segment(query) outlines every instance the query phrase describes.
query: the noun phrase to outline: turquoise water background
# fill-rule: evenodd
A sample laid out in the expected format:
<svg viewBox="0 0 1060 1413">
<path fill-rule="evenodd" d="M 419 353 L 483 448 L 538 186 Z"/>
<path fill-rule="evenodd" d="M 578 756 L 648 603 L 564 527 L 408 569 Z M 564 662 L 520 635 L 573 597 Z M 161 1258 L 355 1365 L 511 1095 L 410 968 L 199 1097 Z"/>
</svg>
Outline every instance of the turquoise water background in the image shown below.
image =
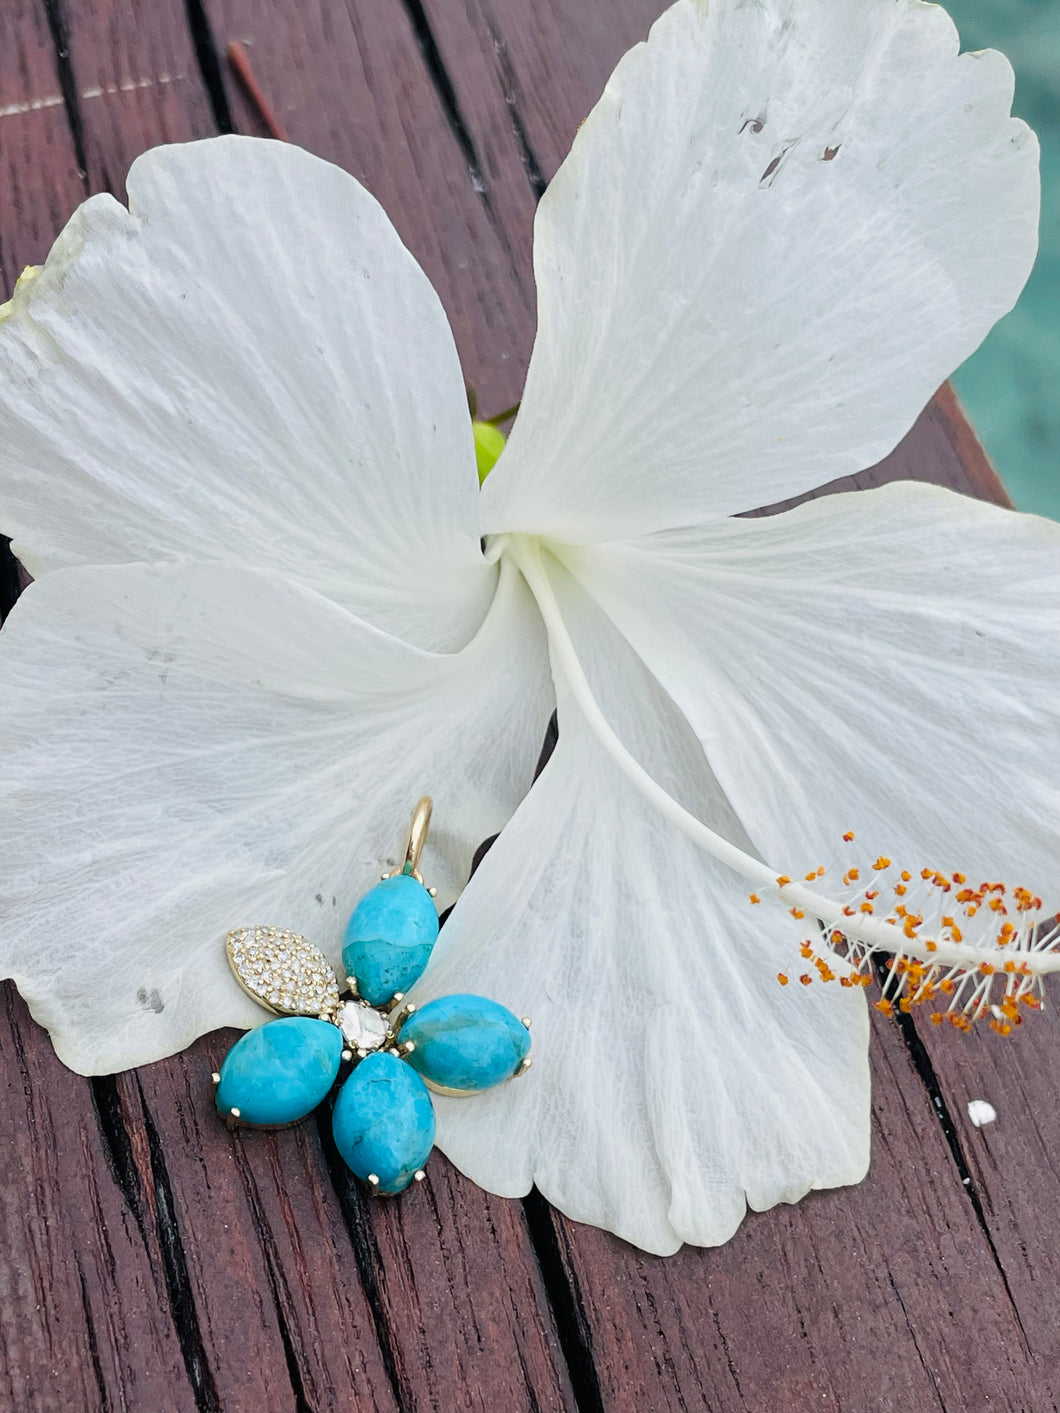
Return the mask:
<svg viewBox="0 0 1060 1413">
<path fill-rule="evenodd" d="M 1017 73 L 1014 111 L 1036 130 L 1041 144 L 1042 200 L 1041 245 L 1037 263 L 1016 309 L 996 326 L 980 349 L 959 369 L 953 381 L 971 420 L 1014 502 L 1021 508 L 1060 519 L 1060 201 L 1060 0 L 943 0 L 961 32 L 962 49 L 998 48 L 1007 55 Z"/>
</svg>

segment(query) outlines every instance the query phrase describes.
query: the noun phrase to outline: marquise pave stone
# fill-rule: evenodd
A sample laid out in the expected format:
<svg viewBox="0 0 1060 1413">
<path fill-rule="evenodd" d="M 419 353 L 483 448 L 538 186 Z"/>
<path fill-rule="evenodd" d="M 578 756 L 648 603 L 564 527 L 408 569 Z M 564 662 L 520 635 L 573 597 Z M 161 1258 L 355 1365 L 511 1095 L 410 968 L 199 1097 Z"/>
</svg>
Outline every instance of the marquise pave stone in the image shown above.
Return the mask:
<svg viewBox="0 0 1060 1413">
<path fill-rule="evenodd" d="M 530 1035 L 522 1021 L 500 1003 L 473 994 L 457 993 L 428 1002 L 413 1012 L 400 1028 L 400 1042 L 413 1041 L 415 1047 L 407 1060 L 424 1078 L 441 1087 L 470 1093 L 487 1089 L 512 1077 L 517 1073 L 530 1051 Z"/>
<path fill-rule="evenodd" d="M 377 1051 L 359 1062 L 338 1093 L 333 1112 L 333 1132 L 337 1150 L 355 1175 L 363 1180 L 374 1174 L 379 1180 L 379 1193 L 398 1194 L 410 1185 L 417 1170 L 424 1167 L 434 1142 L 436 1125 L 432 1099 L 421 1078 L 404 1061 L 386 1051 Z"/>
<path fill-rule="evenodd" d="M 332 1023 L 301 1016 L 276 1019 L 246 1033 L 230 1050 L 222 1064 L 215 1099 L 219 1113 L 227 1116 L 233 1108 L 238 1109 L 241 1123 L 269 1126 L 293 1123 L 309 1114 L 326 1097 L 338 1076 L 344 1039 Z"/>
<path fill-rule="evenodd" d="M 438 934 L 438 919 L 436 907 L 427 889 L 409 874 L 398 874 L 377 884 L 362 898 L 350 918 L 344 938 L 343 963 L 347 975 L 355 978 L 360 996 L 373 1006 L 389 1002 L 396 993 L 408 990 L 424 971 Z"/>
<path fill-rule="evenodd" d="M 348 1045 L 355 1050 L 373 1051 L 380 1048 L 386 1041 L 390 1032 L 390 1021 L 376 1010 L 357 1001 L 348 1001 L 341 1004 L 336 1014 L 336 1021 Z"/>
<path fill-rule="evenodd" d="M 339 988 L 332 968 L 318 948 L 302 935 L 271 926 L 234 929 L 226 938 L 226 948 L 230 964 L 242 986 L 253 996 L 271 1009 L 284 1014 L 318 1016 L 323 1012 L 333 1013 L 339 1002 Z"/>
</svg>

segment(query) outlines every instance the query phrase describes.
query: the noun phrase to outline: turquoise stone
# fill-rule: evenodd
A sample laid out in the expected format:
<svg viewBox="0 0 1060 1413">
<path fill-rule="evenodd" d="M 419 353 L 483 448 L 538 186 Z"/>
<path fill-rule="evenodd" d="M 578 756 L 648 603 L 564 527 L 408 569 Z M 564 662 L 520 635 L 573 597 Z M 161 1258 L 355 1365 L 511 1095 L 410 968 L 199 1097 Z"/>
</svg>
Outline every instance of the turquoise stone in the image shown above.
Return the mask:
<svg viewBox="0 0 1060 1413">
<path fill-rule="evenodd" d="M 241 1037 L 228 1053 L 222 1065 L 216 1095 L 217 1109 L 224 1116 L 234 1107 L 240 1111 L 240 1121 L 257 1125 L 283 1125 L 302 1119 L 322 1101 L 334 1084 L 340 1065 L 344 1037 L 335 1025 L 309 1017 L 287 1017 L 269 1022 Z"/>
<path fill-rule="evenodd" d="M 410 875 L 400 874 L 378 883 L 360 901 L 349 920 L 344 938 L 343 963 L 347 975 L 356 978 L 359 994 L 372 1006 L 386 1004 L 396 993 L 408 990 L 425 969 L 439 931 L 437 912 L 429 892 Z"/>
<path fill-rule="evenodd" d="M 444 1088 L 472 1092 L 489 1088 L 513 1076 L 530 1051 L 530 1034 L 520 1019 L 499 1003 L 471 994 L 453 994 L 427 1003 L 408 1018 L 400 1029 L 400 1043 L 414 1041 L 415 1047 L 407 1061 L 429 1081 Z"/>
<path fill-rule="evenodd" d="M 436 1125 L 431 1097 L 421 1078 L 402 1060 L 386 1052 L 375 1052 L 360 1062 L 340 1090 L 333 1111 L 333 1133 L 338 1151 L 355 1175 L 365 1181 L 372 1173 L 379 1178 L 379 1192 L 399 1193 L 409 1186 L 416 1171 L 424 1166 L 433 1145 Z"/>
</svg>

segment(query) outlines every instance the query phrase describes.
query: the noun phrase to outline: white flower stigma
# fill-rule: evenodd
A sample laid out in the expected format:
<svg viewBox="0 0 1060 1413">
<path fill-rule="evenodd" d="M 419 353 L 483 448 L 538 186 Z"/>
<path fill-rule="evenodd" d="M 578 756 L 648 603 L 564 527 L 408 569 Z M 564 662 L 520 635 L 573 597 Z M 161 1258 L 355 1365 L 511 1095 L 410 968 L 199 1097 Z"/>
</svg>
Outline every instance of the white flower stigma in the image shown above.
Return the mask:
<svg viewBox="0 0 1060 1413">
<path fill-rule="evenodd" d="M 994 1031 L 1006 1036 L 1022 1023 L 1021 1005 L 1032 1010 L 1040 1008 L 1043 976 L 1060 968 L 1060 915 L 1043 916 L 1043 900 L 1022 887 L 1010 888 L 998 881 L 970 885 L 965 875 L 925 867 L 914 873 L 881 856 L 865 871 L 853 866 L 842 875 L 842 921 L 833 926 L 817 909 L 791 905 L 791 914 L 800 921 L 809 912 L 825 924 L 815 938 L 804 939 L 799 953 L 814 966 L 798 975 L 801 985 L 838 980 L 841 986 L 870 986 L 875 979 L 873 959 L 878 953 L 890 953 L 877 1009 L 888 1015 L 926 1003 L 936 1006 L 930 1019 L 967 1031 L 975 1021 L 986 1020 Z M 783 877 L 776 879 L 776 893 L 787 901 L 800 886 Z M 817 881 L 827 873 L 822 867 L 805 878 L 816 887 L 805 891 L 815 898 Z M 786 986 L 791 978 L 779 972 L 777 980 Z M 855 834 L 848 832 L 843 839 L 852 843 Z M 762 901 L 752 892 L 751 903 Z"/>
<path fill-rule="evenodd" d="M 513 535 L 491 544 L 494 559 L 506 553 L 522 572 L 546 624 L 553 657 L 587 723 L 605 751 L 647 800 L 699 847 L 746 878 L 755 889 L 749 901 L 759 903 L 768 896 L 786 903 L 795 920 L 814 919 L 820 924 L 816 937 L 802 942 L 801 955 L 815 967 L 799 976 L 800 983 L 838 980 L 842 986 L 869 986 L 875 978 L 871 960 L 878 954 L 889 955 L 881 998 L 873 1004 L 887 1015 L 926 1002 L 946 1002 L 931 1018 L 938 1025 L 946 1019 L 963 1031 L 982 1018 L 1004 1036 L 1022 1022 L 1020 1007 L 1039 1008 L 1044 976 L 1060 970 L 1060 915 L 1043 916 L 1041 899 L 1023 887 L 1009 888 L 1000 882 L 969 885 L 964 875 L 923 868 L 917 873 L 895 869 L 890 859 L 880 857 L 866 870 L 872 881 L 863 887 L 859 868 L 847 869 L 838 898 L 821 891 L 822 866 L 799 882 L 774 870 L 710 829 L 670 796 L 634 758 L 611 727 L 594 696 L 568 632 L 535 538 Z M 790 977 L 780 972 L 778 982 L 787 985 Z"/>
</svg>

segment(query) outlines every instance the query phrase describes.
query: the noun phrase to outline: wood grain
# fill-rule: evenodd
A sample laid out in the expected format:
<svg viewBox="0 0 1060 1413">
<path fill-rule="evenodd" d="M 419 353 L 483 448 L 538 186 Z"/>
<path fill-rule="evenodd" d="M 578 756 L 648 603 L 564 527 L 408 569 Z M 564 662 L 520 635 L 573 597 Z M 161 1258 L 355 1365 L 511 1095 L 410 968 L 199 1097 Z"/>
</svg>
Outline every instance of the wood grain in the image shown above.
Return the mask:
<svg viewBox="0 0 1060 1413">
<path fill-rule="evenodd" d="M 1018 1042 L 921 1033 L 915 1020 L 874 1025 L 874 1166 L 865 1185 L 752 1217 L 728 1247 L 658 1260 L 559 1216 L 535 1196 L 516 1204 L 484 1195 L 436 1155 L 429 1190 L 401 1203 L 369 1203 L 337 1160 L 324 1120 L 282 1134 L 229 1135 L 215 1120 L 208 1077 L 232 1036 L 208 1036 L 183 1056 L 115 1078 L 85 1081 L 67 1073 L 8 987 L 6 1028 L 0 1029 L 0 1223 L 0 1406 L 31 1410 L 436 1410 L 763 1410 L 1048 1410 L 1060 1399 L 1060 1324 L 1052 1297 L 1060 1271 L 1060 1046 L 1051 1013 L 1029 1022 Z M 446 304 L 466 371 L 488 410 L 516 401 L 534 333 L 530 241 L 535 203 L 619 55 L 645 33 L 660 0 L 383 0 L 370 6 L 323 0 L 14 0 L 0 18 L 0 267 L 8 288 L 22 263 L 38 259 L 85 190 L 120 189 L 128 163 L 146 146 L 227 129 L 258 131 L 258 117 L 219 57 L 237 39 L 291 138 L 350 169 L 379 197 Z M 852 482 L 857 485 L 912 475 L 1005 504 L 1004 493 L 948 389 L 943 389 L 891 457 Z M 975 1131 L 965 1107 L 976 1096 L 999 1108 L 997 1125 Z"/>
</svg>

